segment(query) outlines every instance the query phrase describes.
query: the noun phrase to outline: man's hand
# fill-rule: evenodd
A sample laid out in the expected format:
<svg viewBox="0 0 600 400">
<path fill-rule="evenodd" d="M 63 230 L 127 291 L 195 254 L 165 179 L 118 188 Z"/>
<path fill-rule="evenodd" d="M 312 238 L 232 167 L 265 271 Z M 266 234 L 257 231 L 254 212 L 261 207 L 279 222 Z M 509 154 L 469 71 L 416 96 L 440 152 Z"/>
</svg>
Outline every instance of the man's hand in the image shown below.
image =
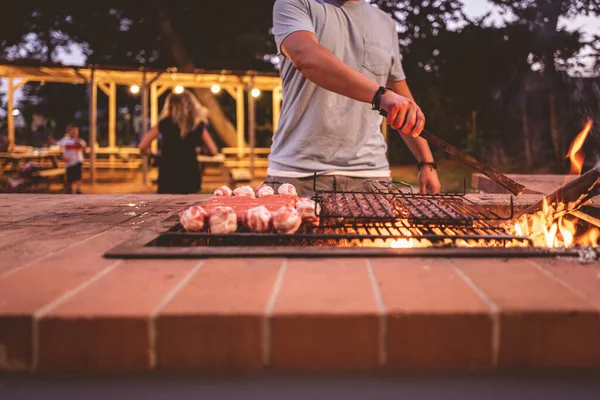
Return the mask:
<svg viewBox="0 0 600 400">
<path fill-rule="evenodd" d="M 387 91 L 381 96 L 379 106 L 388 113 L 387 124 L 404 135 L 410 135 L 416 138 L 422 131 L 425 124 L 425 116 L 417 104 L 413 100 L 391 91 Z"/>
<path fill-rule="evenodd" d="M 441 186 L 436 170 L 432 166 L 426 165 L 420 169 L 418 177 L 420 189 L 420 193 L 423 194 L 429 193 L 432 194 L 440 192 Z"/>
</svg>

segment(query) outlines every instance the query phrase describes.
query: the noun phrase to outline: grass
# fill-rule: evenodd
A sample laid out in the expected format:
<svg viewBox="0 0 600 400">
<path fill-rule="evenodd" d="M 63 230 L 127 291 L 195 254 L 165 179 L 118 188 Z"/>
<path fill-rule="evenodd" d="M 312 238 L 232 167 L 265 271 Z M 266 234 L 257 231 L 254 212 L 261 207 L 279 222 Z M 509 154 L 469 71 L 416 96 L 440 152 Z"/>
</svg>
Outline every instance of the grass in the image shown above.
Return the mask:
<svg viewBox="0 0 600 400">
<path fill-rule="evenodd" d="M 477 172 L 458 160 L 449 160 L 441 160 L 437 162 L 438 166 L 438 174 L 442 187 L 442 192 L 464 192 L 464 179 L 466 176 L 467 182 L 467 191 L 471 191 L 471 175 Z M 393 181 L 402 181 L 411 184 L 417 193 L 419 189 L 417 167 L 414 165 L 404 165 L 400 166 L 391 166 Z"/>
</svg>

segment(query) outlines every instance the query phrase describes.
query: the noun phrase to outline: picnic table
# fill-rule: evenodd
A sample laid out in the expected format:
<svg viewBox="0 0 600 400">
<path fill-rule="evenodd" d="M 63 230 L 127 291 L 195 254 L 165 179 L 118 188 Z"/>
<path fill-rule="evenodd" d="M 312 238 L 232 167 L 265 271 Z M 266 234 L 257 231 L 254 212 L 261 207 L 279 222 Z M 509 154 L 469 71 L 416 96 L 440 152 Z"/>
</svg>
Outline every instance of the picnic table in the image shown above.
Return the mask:
<svg viewBox="0 0 600 400">
<path fill-rule="evenodd" d="M 59 147 L 43 148 L 35 148 L 20 146 L 9 152 L 4 152 L 0 153 L 0 176 L 3 180 L 7 177 L 12 178 L 18 177 L 24 179 L 24 183 L 30 184 L 41 183 L 49 183 L 53 180 L 64 180 L 65 168 L 60 165 L 59 161 L 62 155 L 62 151 Z M 21 168 L 29 162 L 36 162 L 40 168 L 32 172 L 31 176 L 25 179 L 18 174 Z"/>
</svg>

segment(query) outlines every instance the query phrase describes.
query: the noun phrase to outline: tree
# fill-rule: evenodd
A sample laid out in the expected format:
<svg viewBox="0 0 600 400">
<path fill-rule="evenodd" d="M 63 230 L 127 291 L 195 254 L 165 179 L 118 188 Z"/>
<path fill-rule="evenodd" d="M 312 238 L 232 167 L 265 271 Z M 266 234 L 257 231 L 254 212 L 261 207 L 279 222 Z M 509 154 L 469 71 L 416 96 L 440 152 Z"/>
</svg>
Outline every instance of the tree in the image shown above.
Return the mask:
<svg viewBox="0 0 600 400">
<path fill-rule="evenodd" d="M 569 66 L 568 60 L 577 54 L 586 44 L 581 41 L 579 32 L 567 32 L 558 28 L 560 16 L 568 18 L 577 15 L 600 15 L 600 2 L 596 0 L 492 0 L 493 3 L 514 14 L 519 24 L 526 26 L 535 36 L 536 40 L 531 47 L 530 63 L 540 63 L 548 86 L 549 102 L 550 133 L 554 152 L 554 156 L 557 161 L 564 157 L 565 144 L 560 132 L 560 123 L 564 102 L 566 71 Z"/>
</svg>

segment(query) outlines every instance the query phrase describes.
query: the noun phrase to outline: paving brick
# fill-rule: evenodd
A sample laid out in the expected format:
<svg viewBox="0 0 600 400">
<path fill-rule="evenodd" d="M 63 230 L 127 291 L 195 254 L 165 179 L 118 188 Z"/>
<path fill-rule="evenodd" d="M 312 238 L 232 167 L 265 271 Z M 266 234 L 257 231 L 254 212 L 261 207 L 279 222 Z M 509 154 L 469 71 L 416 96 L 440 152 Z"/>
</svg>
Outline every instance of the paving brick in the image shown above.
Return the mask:
<svg viewBox="0 0 600 400">
<path fill-rule="evenodd" d="M 157 333 L 157 353 L 158 369 L 169 370 L 251 371 L 262 369 L 263 344 L 265 321 L 265 311 L 283 262 L 281 259 L 214 259 L 207 261 L 164 309 L 160 313 L 156 321 Z"/>
<path fill-rule="evenodd" d="M 323 259 L 313 260 L 291 259 L 288 263 L 279 294 L 274 307 L 272 319 L 272 366 L 277 369 L 310 370 L 373 370 L 379 368 L 380 338 L 380 322 L 379 311 L 365 259 Z"/>
<path fill-rule="evenodd" d="M 107 250 L 130 235 L 130 230 L 117 229 L 106 232 L 99 236 L 92 242 L 87 242 L 45 259 L 0 279 L 0 347 L 7 356 L 9 365 L 31 365 L 32 352 L 31 348 L 32 340 L 33 314 L 37 311 L 66 293 L 82 284 L 117 261 L 101 258 L 102 251 Z"/>
<path fill-rule="evenodd" d="M 161 303 L 167 294 L 198 264 L 198 260 L 174 260 L 167 264 L 160 260 L 124 261 L 118 267 L 63 303 L 42 316 L 39 322 L 39 368 L 43 371 L 112 372 L 143 371 L 152 369 L 153 353 L 149 351 L 153 346 L 151 331 L 151 318 L 154 311 Z"/>
<path fill-rule="evenodd" d="M 387 312 L 387 365 L 393 368 L 410 369 L 478 369 L 492 367 L 492 326 L 491 309 L 479 295 L 461 278 L 450 261 L 445 259 L 395 259 L 375 259 L 371 261 L 373 270 L 381 291 Z"/>
<path fill-rule="evenodd" d="M 574 293 L 524 259 L 499 260 L 495 259 L 468 259 L 455 263 L 500 307 L 500 344 L 498 361 L 501 367 L 595 367 L 600 366 L 600 314 L 597 308 Z"/>
</svg>

